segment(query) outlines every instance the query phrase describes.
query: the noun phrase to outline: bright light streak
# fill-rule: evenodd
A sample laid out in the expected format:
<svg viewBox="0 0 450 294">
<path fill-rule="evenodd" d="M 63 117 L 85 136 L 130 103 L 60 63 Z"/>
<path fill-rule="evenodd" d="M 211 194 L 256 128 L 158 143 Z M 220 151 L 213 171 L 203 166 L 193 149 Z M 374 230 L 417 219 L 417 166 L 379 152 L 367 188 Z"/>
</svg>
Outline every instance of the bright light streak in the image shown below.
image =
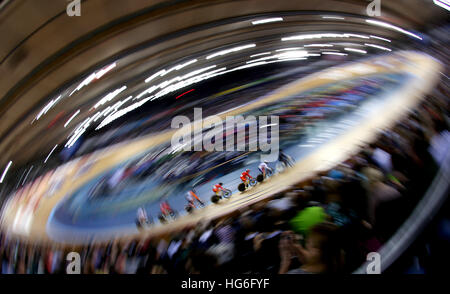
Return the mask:
<svg viewBox="0 0 450 294">
<path fill-rule="evenodd" d="M 62 97 L 62 94 L 55 99 L 54 100 L 52 99 L 39 113 L 36 117 L 35 119 L 36 121 L 40 119 L 42 115 L 45 115 L 53 106 L 57 104 Z M 33 120 L 32 124 L 34 122 Z"/>
<path fill-rule="evenodd" d="M 45 164 L 49 158 L 54 151 L 57 147 L 59 145 L 55 145 L 54 147 L 50 152 L 44 162 Z"/>
<path fill-rule="evenodd" d="M 363 35 L 347 33 L 341 33 L 343 34 L 337 33 L 321 33 L 317 34 L 304 34 L 295 36 L 285 37 L 284 37 L 280 40 L 284 41 L 303 40 L 312 39 L 333 38 L 345 38 L 354 37 L 358 38 L 369 39 L 369 37 Z"/>
<path fill-rule="evenodd" d="M 283 18 L 281 17 L 276 17 L 272 18 L 269 18 L 256 21 L 252 21 L 252 24 L 255 25 L 268 23 L 273 22 L 278 22 L 283 21 Z"/>
<path fill-rule="evenodd" d="M 70 138 L 65 145 L 65 147 L 70 148 L 73 146 L 73 145 L 81 136 L 87 129 L 95 116 L 95 115 L 91 118 L 92 117 L 87 117 L 76 129 L 74 132 L 74 133 Z"/>
<path fill-rule="evenodd" d="M 82 125 L 76 130 L 74 135 L 69 139 L 65 146 L 66 147 L 71 148 L 73 145 L 81 136 L 86 130 L 88 126 L 87 126 L 83 124 Z"/>
<path fill-rule="evenodd" d="M 93 120 L 95 123 L 98 119 L 99 118 L 102 116 L 102 112 L 98 112 L 93 116 Z"/>
<path fill-rule="evenodd" d="M 255 63 L 251 63 L 247 65 L 249 66 L 241 66 L 230 70 L 227 72 L 244 69 L 250 67 L 256 66 L 269 64 L 274 63 L 288 61 L 301 60 L 305 60 L 308 58 L 304 57 L 299 57 L 295 58 L 279 58 L 278 60 L 268 61 L 263 61 Z"/>
<path fill-rule="evenodd" d="M 256 59 L 245 62 L 247 63 L 245 64 L 249 64 L 262 61 L 270 59 L 274 59 L 277 58 L 276 54 L 275 56 L 269 56 Z"/>
<path fill-rule="evenodd" d="M 106 108 L 101 112 L 102 116 L 106 117 L 108 114 L 109 113 L 112 111 L 112 107 L 110 106 L 109 106 Z"/>
<path fill-rule="evenodd" d="M 262 128 L 266 128 L 271 126 L 275 126 L 279 124 L 273 123 L 273 124 L 269 124 L 261 126 L 259 127 Z"/>
<path fill-rule="evenodd" d="M 213 65 L 211 66 L 210 66 L 193 71 L 181 77 L 181 80 L 183 80 L 196 75 L 206 71 L 213 68 L 217 67 L 217 65 Z"/>
<path fill-rule="evenodd" d="M 303 60 L 307 60 L 307 58 L 288 58 L 284 59 L 281 59 L 274 61 L 267 62 L 270 63 L 274 63 L 279 62 L 290 61 Z"/>
<path fill-rule="evenodd" d="M 281 62 L 292 61 L 305 60 L 308 58 L 302 57 L 298 58 L 290 58 L 280 59 L 272 61 L 263 62 L 263 64 L 268 64 Z"/>
<path fill-rule="evenodd" d="M 191 73 L 183 77 L 181 81 L 175 84 L 173 84 L 163 89 L 157 93 L 153 96 L 152 100 L 159 98 L 165 95 L 177 90 L 188 86 L 199 82 L 203 80 L 211 78 L 215 73 L 220 72 L 226 70 L 226 67 L 225 67 L 204 73 L 200 74 L 198 73 L 206 71 L 208 69 L 216 67 L 217 66 L 212 66 L 210 67 L 201 69 Z M 190 79 L 185 79 L 188 75 Z M 194 77 L 192 75 L 195 73 Z"/>
<path fill-rule="evenodd" d="M 357 34 L 347 33 L 349 34 L 345 34 L 349 36 L 349 37 L 353 37 L 365 39 L 370 39 L 370 37 L 363 35 Z"/>
<path fill-rule="evenodd" d="M 144 91 L 137 95 L 135 99 L 138 99 L 147 94 L 151 93 L 160 87 L 156 85 L 154 85 Z"/>
<path fill-rule="evenodd" d="M 286 51 L 288 52 L 281 53 L 277 55 L 276 56 L 276 57 L 281 58 L 295 58 L 308 56 L 308 52 L 306 51 Z"/>
<path fill-rule="evenodd" d="M 365 54 L 368 53 L 364 50 L 357 49 L 351 48 L 344 48 L 344 50 L 354 52 Z"/>
<path fill-rule="evenodd" d="M 101 99 L 100 100 L 94 107 L 96 109 L 100 106 L 110 101 L 127 88 L 126 86 L 122 86 L 121 88 L 114 90 L 116 91 L 111 92 L 105 96 Z"/>
<path fill-rule="evenodd" d="M 80 113 L 80 110 L 77 110 L 67 121 L 64 126 L 65 129 L 71 121 Z"/>
<path fill-rule="evenodd" d="M 0 183 L 3 183 L 3 181 L 9 169 L 12 164 L 12 160 L 11 162 L 10 160 L 6 167 L 4 171 L 0 180 Z"/>
<path fill-rule="evenodd" d="M 322 54 L 331 55 L 347 56 L 349 54 L 337 52 L 322 52 Z"/>
<path fill-rule="evenodd" d="M 260 61 L 262 62 L 258 62 L 245 65 L 237 67 L 229 71 L 232 72 L 230 71 L 235 71 L 243 69 L 252 67 L 264 64 L 266 64 L 266 62 Z"/>
<path fill-rule="evenodd" d="M 131 96 L 128 97 L 122 101 L 120 106 L 119 107 L 127 102 L 133 98 L 132 94 Z"/>
<path fill-rule="evenodd" d="M 446 0 L 433 0 L 434 4 L 443 8 L 449 11 L 450 11 L 450 1 Z"/>
<path fill-rule="evenodd" d="M 192 59 L 194 60 L 191 60 L 182 64 L 177 65 L 162 73 L 161 76 L 164 76 L 171 72 L 175 70 L 177 70 L 177 71 L 185 67 L 198 61 L 197 59 Z"/>
<path fill-rule="evenodd" d="M 178 66 L 177 66 L 176 70 L 179 70 L 185 67 L 198 61 L 197 59 L 192 59 L 194 60 L 191 60 L 185 63 Z"/>
<path fill-rule="evenodd" d="M 252 55 L 249 57 L 251 58 L 259 56 L 271 54 L 271 52 L 262 52 L 264 53 L 260 53 Z"/>
<path fill-rule="evenodd" d="M 323 19 L 335 19 L 342 20 L 346 19 L 344 17 L 332 16 L 322 16 Z"/>
<path fill-rule="evenodd" d="M 206 73 L 201 76 L 199 81 L 204 79 L 208 79 L 216 76 L 226 72 L 226 67 L 225 67 L 212 71 Z M 197 79 L 193 81 L 196 82 L 197 82 Z M 190 82 L 189 85 L 191 84 Z"/>
<path fill-rule="evenodd" d="M 116 63 L 114 62 L 106 67 L 101 69 L 98 71 L 94 72 L 90 75 L 77 86 L 77 88 L 72 91 L 69 95 L 69 97 L 73 95 L 75 92 L 80 90 L 84 87 L 88 85 L 95 79 L 99 79 L 104 75 L 111 70 L 116 67 Z"/>
<path fill-rule="evenodd" d="M 51 107 L 55 104 L 55 101 L 53 100 L 51 100 L 50 103 L 47 104 L 36 117 L 36 120 L 39 120 L 42 115 L 46 114 Z"/>
<path fill-rule="evenodd" d="M 370 35 L 370 39 L 371 38 L 382 40 L 387 42 L 391 42 L 391 40 L 384 38 L 378 36 Z"/>
<path fill-rule="evenodd" d="M 336 45 L 346 47 L 352 46 L 355 47 L 363 47 L 363 45 L 359 43 L 343 42 L 338 42 L 340 43 L 335 43 Z"/>
<path fill-rule="evenodd" d="M 256 44 L 247 44 L 249 45 L 245 45 L 232 48 L 219 51 L 206 57 L 206 59 L 210 59 L 215 57 L 224 55 L 235 52 L 250 48 L 252 48 L 256 46 Z"/>
<path fill-rule="evenodd" d="M 385 22 L 375 20 L 367 19 L 365 21 L 371 24 L 387 28 L 403 33 L 418 39 L 421 40 L 423 39 L 419 36 L 411 32 L 405 30 L 401 28 Z"/>
<path fill-rule="evenodd" d="M 115 62 L 110 65 L 103 69 L 102 69 L 96 73 L 95 72 L 95 77 L 96 79 L 100 79 L 100 78 L 111 70 L 116 67 L 116 63 Z"/>
<path fill-rule="evenodd" d="M 119 118 L 129 112 L 141 106 L 150 100 L 151 96 L 147 98 L 140 101 L 130 105 L 127 107 L 123 109 L 121 109 L 105 118 L 97 127 L 95 130 L 99 130 L 113 121 Z"/>
<path fill-rule="evenodd" d="M 306 44 L 308 45 L 304 45 L 304 47 L 333 47 L 333 45 L 329 44 Z"/>
<path fill-rule="evenodd" d="M 391 49 L 381 46 L 378 45 L 365 43 L 366 46 L 372 47 L 387 51 L 392 51 Z"/>
<path fill-rule="evenodd" d="M 75 92 L 80 90 L 85 86 L 86 86 L 95 79 L 96 75 L 95 72 L 90 75 L 77 86 L 77 88 L 72 91 L 69 95 L 69 97 L 73 95 Z"/>
<path fill-rule="evenodd" d="M 291 47 L 289 48 L 284 48 L 276 50 L 276 52 L 289 51 L 303 49 L 302 47 Z"/>
<path fill-rule="evenodd" d="M 145 80 L 145 83 L 147 83 L 154 79 L 155 78 L 159 76 L 162 76 L 164 74 L 166 70 L 164 69 L 162 70 L 161 70 L 151 76 Z"/>
<path fill-rule="evenodd" d="M 292 51 L 288 51 L 270 56 L 264 57 L 257 59 L 251 60 L 246 62 L 246 64 L 250 64 L 267 60 L 272 59 L 277 59 L 275 58 L 282 59 L 288 59 L 301 57 L 312 56 L 320 56 L 320 54 L 316 55 L 310 54 L 309 55 L 307 51 L 301 50 L 290 50 Z"/>
<path fill-rule="evenodd" d="M 195 59 L 191 59 L 193 60 L 190 60 L 175 67 L 177 69 L 175 70 L 179 70 L 187 66 L 197 62 L 199 60 Z"/>
</svg>

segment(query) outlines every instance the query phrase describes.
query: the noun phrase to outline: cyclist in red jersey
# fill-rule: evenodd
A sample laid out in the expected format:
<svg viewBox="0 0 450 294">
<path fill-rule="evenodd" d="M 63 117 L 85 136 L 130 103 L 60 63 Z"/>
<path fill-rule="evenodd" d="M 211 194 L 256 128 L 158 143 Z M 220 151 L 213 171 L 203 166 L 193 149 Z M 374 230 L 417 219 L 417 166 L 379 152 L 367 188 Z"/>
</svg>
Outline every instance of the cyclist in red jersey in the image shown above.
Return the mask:
<svg viewBox="0 0 450 294">
<path fill-rule="evenodd" d="M 162 201 L 160 205 L 160 209 L 163 215 L 168 215 L 173 211 L 168 202 L 166 201 Z"/>
<path fill-rule="evenodd" d="M 248 187 L 249 181 L 249 180 L 253 178 L 249 173 L 251 171 L 248 169 L 242 173 L 240 177 L 240 178 L 245 185 L 247 187 Z"/>
<path fill-rule="evenodd" d="M 223 187 L 223 183 L 219 183 L 215 185 L 214 185 L 212 190 L 214 191 L 217 196 L 222 196 L 221 194 L 226 190 Z"/>
</svg>

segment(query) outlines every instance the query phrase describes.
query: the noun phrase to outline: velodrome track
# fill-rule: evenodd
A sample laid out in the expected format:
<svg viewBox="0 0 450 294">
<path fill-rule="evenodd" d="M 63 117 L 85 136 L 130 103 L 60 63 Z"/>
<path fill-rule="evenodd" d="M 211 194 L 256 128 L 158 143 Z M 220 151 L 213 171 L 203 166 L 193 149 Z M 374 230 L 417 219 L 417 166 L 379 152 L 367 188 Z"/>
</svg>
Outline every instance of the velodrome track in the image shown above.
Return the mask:
<svg viewBox="0 0 450 294">
<path fill-rule="evenodd" d="M 408 51 L 369 59 L 358 63 L 347 64 L 316 73 L 281 88 L 277 91 L 255 102 L 219 115 L 221 118 L 242 113 L 268 104 L 303 91 L 332 83 L 342 79 L 351 79 L 361 76 L 386 73 L 408 73 L 415 81 L 404 85 L 380 106 L 380 111 L 376 111 L 369 117 L 346 133 L 321 146 L 298 162 L 295 167 L 273 177 L 268 181 L 255 187 L 246 193 L 233 195 L 230 199 L 222 201 L 219 205 L 211 205 L 190 215 L 183 216 L 169 224 L 155 226 L 139 234 L 147 236 L 165 233 L 179 228 L 223 215 L 261 200 L 313 175 L 319 171 L 329 168 L 344 160 L 351 154 L 357 151 L 361 143 L 373 140 L 379 129 L 389 127 L 410 109 L 417 105 L 424 96 L 437 82 L 441 65 L 431 57 L 417 52 Z M 102 173 L 127 160 L 131 155 L 141 153 L 154 146 L 170 141 L 175 130 L 166 132 L 119 144 L 97 152 L 89 156 L 89 160 L 94 160 L 93 164 L 81 175 L 77 174 L 84 159 L 67 163 L 63 184 L 49 197 L 39 197 L 32 195 L 25 195 L 18 201 L 9 201 L 5 207 L 2 218 L 2 228 L 34 241 L 51 241 L 47 231 L 47 223 L 54 208 L 65 197 Z M 31 213 L 30 205 L 35 210 Z M 127 238 L 136 236 L 126 235 Z"/>
</svg>

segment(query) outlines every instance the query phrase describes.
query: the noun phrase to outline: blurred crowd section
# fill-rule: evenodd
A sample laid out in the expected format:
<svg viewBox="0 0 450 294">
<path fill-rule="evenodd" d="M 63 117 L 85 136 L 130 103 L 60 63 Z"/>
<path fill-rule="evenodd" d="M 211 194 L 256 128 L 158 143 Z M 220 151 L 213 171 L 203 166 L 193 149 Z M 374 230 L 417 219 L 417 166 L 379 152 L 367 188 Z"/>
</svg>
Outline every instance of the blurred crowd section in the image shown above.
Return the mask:
<svg viewBox="0 0 450 294">
<path fill-rule="evenodd" d="M 364 262 L 368 253 L 378 250 L 400 226 L 426 191 L 438 170 L 449 143 L 449 108 L 447 79 L 443 81 L 416 109 L 390 129 L 381 131 L 374 143 L 362 147 L 360 152 L 339 165 L 268 199 L 221 218 L 197 224 L 166 236 L 132 240 L 115 240 L 105 244 L 91 244 L 85 247 L 67 247 L 52 244 L 42 245 L 25 243 L 4 234 L 0 238 L 0 269 L 2 274 L 66 273 L 66 255 L 73 250 L 81 254 L 81 272 L 87 274 L 114 274 L 137 273 L 141 274 L 216 273 L 331 273 L 338 272 L 351 273 Z"/>
</svg>

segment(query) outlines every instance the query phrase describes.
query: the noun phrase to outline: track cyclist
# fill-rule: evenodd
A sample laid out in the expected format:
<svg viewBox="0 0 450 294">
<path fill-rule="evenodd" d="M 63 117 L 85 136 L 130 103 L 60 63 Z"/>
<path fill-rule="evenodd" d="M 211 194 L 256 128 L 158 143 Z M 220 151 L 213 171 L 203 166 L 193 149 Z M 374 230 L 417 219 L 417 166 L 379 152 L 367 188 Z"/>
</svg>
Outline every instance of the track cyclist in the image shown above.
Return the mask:
<svg viewBox="0 0 450 294">
<path fill-rule="evenodd" d="M 213 191 L 217 196 L 222 197 L 224 192 L 225 192 L 225 188 L 223 186 L 223 182 L 222 184 L 221 182 L 213 186 Z"/>
<path fill-rule="evenodd" d="M 262 174 L 264 179 L 265 177 L 266 179 L 266 172 L 268 171 L 272 173 L 273 172 L 271 168 L 268 166 L 267 161 L 262 161 L 264 162 L 261 162 L 259 166 L 258 167 L 258 168 Z"/>
<path fill-rule="evenodd" d="M 196 207 L 195 205 L 195 201 L 196 201 L 202 206 L 204 206 L 204 202 L 199 198 L 193 189 L 186 193 L 186 199 L 188 202 L 188 204 L 194 206 L 192 207 Z"/>
<path fill-rule="evenodd" d="M 250 179 L 254 179 L 253 178 L 249 173 L 250 173 L 250 170 L 248 169 L 242 173 L 240 177 L 240 178 L 245 185 L 246 189 L 248 187 Z"/>
<path fill-rule="evenodd" d="M 172 215 L 174 214 L 174 210 L 171 207 L 167 201 L 168 200 L 164 200 L 160 205 L 160 208 L 162 215 L 166 217 L 167 216 Z"/>
</svg>

